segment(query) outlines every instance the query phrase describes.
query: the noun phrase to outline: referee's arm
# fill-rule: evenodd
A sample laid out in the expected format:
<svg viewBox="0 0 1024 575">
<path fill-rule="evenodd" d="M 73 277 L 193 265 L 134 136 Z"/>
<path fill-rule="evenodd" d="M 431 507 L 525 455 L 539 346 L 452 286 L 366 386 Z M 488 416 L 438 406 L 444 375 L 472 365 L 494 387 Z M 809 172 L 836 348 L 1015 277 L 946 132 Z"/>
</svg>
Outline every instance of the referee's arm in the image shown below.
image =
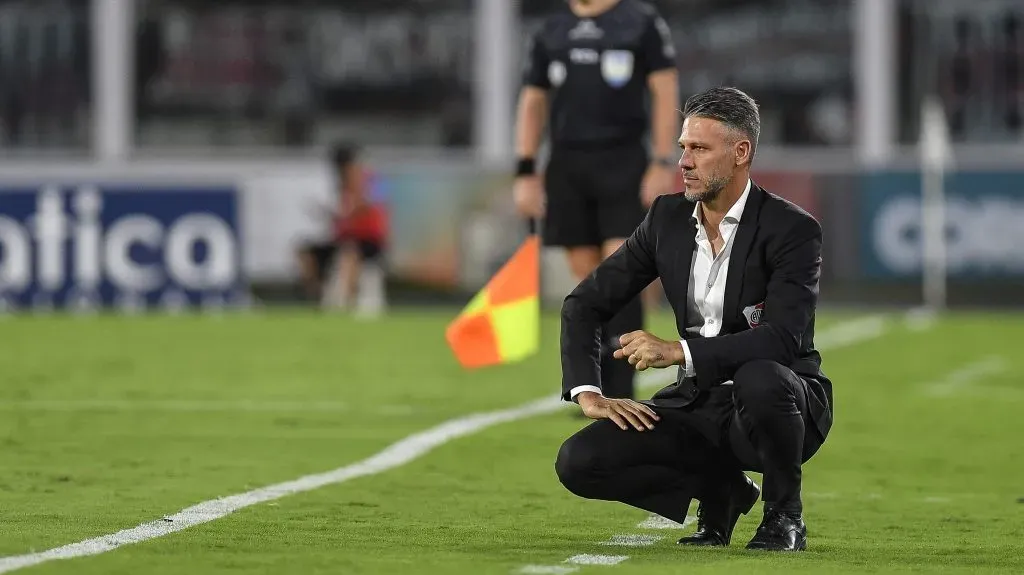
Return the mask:
<svg viewBox="0 0 1024 575">
<path fill-rule="evenodd" d="M 536 174 L 535 159 L 541 143 L 548 113 L 548 91 L 551 87 L 548 76 L 549 59 L 538 36 L 531 39 L 530 53 L 518 104 L 516 127 L 516 151 L 517 159 L 516 178 L 513 188 L 514 202 L 520 215 L 532 220 L 544 217 L 545 201 L 540 179 Z"/>
<path fill-rule="evenodd" d="M 532 85 L 527 85 L 522 88 L 519 99 L 517 115 L 516 144 L 516 153 L 519 158 L 535 158 L 539 149 L 547 114 L 547 91 Z"/>
<path fill-rule="evenodd" d="M 651 127 L 651 141 L 653 156 L 658 159 L 672 157 L 675 152 L 678 132 L 678 74 L 675 61 L 676 55 L 675 49 L 667 23 L 657 14 L 651 21 L 643 40 L 643 49 L 649 72 L 647 80 L 652 102 Z"/>
<path fill-rule="evenodd" d="M 523 80 L 523 85 L 519 97 L 516 126 L 516 153 L 519 158 L 535 158 L 540 146 L 548 112 L 548 91 L 551 87 L 548 75 L 549 60 L 538 33 L 531 40 L 527 66 Z"/>
</svg>

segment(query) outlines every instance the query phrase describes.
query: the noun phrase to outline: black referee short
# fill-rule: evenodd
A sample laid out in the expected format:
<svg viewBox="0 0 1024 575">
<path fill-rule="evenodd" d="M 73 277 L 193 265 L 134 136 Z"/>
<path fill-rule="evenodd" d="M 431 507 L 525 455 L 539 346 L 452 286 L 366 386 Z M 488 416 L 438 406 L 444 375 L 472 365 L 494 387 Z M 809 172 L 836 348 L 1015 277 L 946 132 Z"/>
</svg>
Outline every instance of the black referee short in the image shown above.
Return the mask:
<svg viewBox="0 0 1024 575">
<path fill-rule="evenodd" d="M 570 247 L 601 246 L 606 240 L 628 238 L 642 221 L 646 213 L 640 198 L 641 185 L 649 160 L 645 148 L 639 143 L 633 145 L 594 149 L 553 149 L 544 177 L 547 206 L 543 229 L 544 243 L 549 246 Z"/>
</svg>

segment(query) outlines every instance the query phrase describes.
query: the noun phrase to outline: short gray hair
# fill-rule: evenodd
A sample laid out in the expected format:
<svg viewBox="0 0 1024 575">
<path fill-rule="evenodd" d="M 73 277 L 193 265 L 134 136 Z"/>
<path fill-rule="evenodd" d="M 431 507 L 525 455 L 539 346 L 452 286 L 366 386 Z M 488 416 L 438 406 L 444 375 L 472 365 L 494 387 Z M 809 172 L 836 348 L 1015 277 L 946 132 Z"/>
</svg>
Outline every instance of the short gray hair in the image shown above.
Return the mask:
<svg viewBox="0 0 1024 575">
<path fill-rule="evenodd" d="M 754 99 L 744 92 L 734 87 L 716 87 L 694 95 L 687 99 L 683 111 L 683 119 L 690 117 L 698 117 L 714 119 L 743 134 L 751 143 L 751 160 L 756 149 L 760 130 L 760 119 L 758 106 Z"/>
</svg>

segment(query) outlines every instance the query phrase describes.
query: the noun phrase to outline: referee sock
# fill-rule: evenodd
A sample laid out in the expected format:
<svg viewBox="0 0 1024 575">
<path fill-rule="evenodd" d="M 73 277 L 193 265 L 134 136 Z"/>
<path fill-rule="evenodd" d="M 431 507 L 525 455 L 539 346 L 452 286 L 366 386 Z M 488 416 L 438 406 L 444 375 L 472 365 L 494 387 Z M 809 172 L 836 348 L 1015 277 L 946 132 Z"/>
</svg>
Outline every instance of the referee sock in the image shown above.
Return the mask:
<svg viewBox="0 0 1024 575">
<path fill-rule="evenodd" d="M 601 367 L 602 379 L 601 384 L 603 393 L 606 397 L 617 398 L 633 398 L 635 394 L 634 386 L 635 368 L 624 359 L 614 359 L 613 354 L 614 350 L 619 348 L 618 339 L 623 334 L 638 330 L 643 329 L 643 310 L 640 296 L 637 296 L 618 313 L 612 320 L 607 323 L 602 331 L 604 341 L 602 363 Z"/>
</svg>

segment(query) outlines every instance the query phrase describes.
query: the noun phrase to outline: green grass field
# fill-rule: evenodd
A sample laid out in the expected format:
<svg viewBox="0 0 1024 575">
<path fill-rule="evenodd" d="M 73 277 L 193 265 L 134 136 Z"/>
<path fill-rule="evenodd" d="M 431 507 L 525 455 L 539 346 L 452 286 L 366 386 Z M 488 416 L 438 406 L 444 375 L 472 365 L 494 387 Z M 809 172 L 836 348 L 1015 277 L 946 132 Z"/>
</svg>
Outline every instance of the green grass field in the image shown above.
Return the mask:
<svg viewBox="0 0 1024 575">
<path fill-rule="evenodd" d="M 855 314 L 823 314 L 819 321 L 825 369 L 836 385 L 836 424 L 825 447 L 805 468 L 804 500 L 810 536 L 808 553 L 782 556 L 743 551 L 759 520 L 760 506 L 741 520 L 730 550 L 681 549 L 673 543 L 685 531 L 640 529 L 648 514 L 619 504 L 580 500 L 560 487 L 552 467 L 560 442 L 586 422 L 564 410 L 502 423 L 446 443 L 403 466 L 249 507 L 202 525 L 96 556 L 47 562 L 18 573 L 343 573 L 347 574 L 484 573 L 559 572 L 626 574 L 772 572 L 1024 572 L 1024 442 L 1023 315 L 950 315 L 930 324 L 909 325 L 893 311 L 866 338 L 841 337 Z M 441 336 L 452 311 L 403 311 L 372 323 L 295 311 L 202 317 L 38 317 L 1 320 L 3 384 L 0 388 L 0 558 L 42 551 L 153 521 L 191 505 L 355 463 L 412 434 L 467 414 L 508 408 L 558 393 L 557 318 L 546 317 L 543 354 L 521 364 L 468 373 L 457 367 Z M 615 535 L 643 534 L 662 538 L 646 548 L 603 545 Z M 564 561 L 580 554 L 629 556 L 615 566 L 575 565 Z M 672 320 L 660 316 L 652 326 L 662 336 L 675 336 Z"/>
</svg>

